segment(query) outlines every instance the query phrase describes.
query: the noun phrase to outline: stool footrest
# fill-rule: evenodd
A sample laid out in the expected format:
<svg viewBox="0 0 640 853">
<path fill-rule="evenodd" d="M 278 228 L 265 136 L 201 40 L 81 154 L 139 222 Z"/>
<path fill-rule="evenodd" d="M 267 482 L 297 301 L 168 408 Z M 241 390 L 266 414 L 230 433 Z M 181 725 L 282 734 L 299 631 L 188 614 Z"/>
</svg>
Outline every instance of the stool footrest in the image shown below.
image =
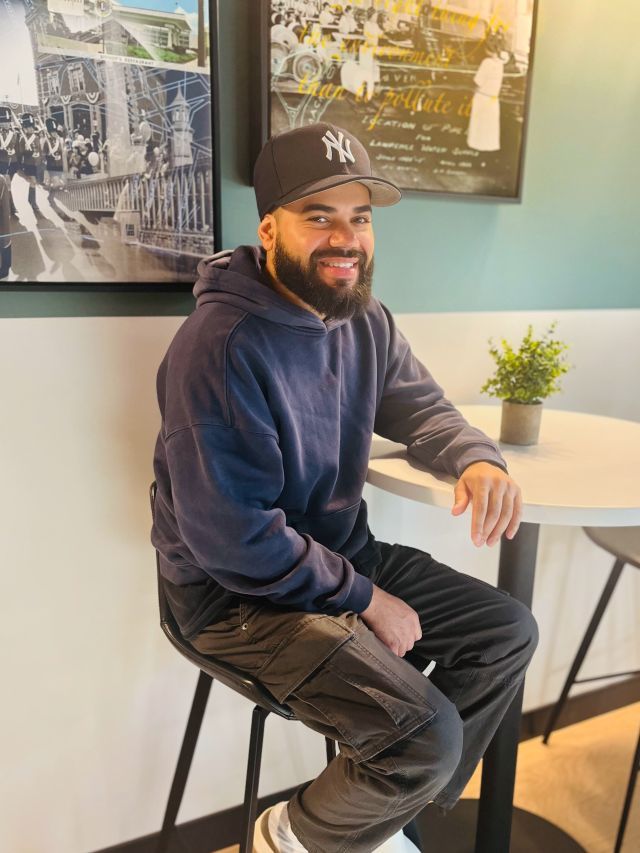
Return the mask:
<svg viewBox="0 0 640 853">
<path fill-rule="evenodd" d="M 591 682 L 592 681 L 603 680 L 620 677 L 627 676 L 635 676 L 640 674 L 640 670 L 633 670 L 624 672 L 610 674 L 606 675 L 594 676 L 586 678 L 574 679 L 574 684 Z"/>
</svg>

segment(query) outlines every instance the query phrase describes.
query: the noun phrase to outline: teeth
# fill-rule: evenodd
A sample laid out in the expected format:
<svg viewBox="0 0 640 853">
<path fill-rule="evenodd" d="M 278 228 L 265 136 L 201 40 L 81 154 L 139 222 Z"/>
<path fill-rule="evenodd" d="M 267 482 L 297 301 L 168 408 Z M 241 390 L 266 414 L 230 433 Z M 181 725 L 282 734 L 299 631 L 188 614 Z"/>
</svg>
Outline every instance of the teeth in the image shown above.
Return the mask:
<svg viewBox="0 0 640 853">
<path fill-rule="evenodd" d="M 333 267 L 344 268 L 351 268 L 355 266 L 355 262 L 345 263 L 333 263 L 323 262 L 324 265 Z"/>
</svg>

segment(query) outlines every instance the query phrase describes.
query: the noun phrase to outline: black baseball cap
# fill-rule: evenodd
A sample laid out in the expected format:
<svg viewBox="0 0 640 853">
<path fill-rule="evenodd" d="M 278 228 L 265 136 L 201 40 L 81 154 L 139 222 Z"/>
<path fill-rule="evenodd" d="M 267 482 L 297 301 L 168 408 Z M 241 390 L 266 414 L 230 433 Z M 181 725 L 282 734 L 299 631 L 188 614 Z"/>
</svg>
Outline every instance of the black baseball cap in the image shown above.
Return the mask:
<svg viewBox="0 0 640 853">
<path fill-rule="evenodd" d="M 351 133 L 330 123 L 322 122 L 303 126 L 270 137 L 257 157 L 253 175 L 256 198 L 260 219 L 276 208 L 310 195 L 345 183 L 356 182 L 365 184 L 370 192 L 372 206 L 390 206 L 401 200 L 401 192 L 391 181 L 372 175 L 368 153 L 360 141 Z"/>
</svg>

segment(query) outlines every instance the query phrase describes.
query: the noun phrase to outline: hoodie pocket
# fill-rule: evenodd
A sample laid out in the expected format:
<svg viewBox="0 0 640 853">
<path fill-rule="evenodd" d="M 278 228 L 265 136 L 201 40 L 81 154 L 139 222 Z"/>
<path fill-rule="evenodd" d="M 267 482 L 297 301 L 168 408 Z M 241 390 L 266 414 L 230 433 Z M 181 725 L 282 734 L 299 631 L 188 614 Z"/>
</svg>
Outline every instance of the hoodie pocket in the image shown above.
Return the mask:
<svg viewBox="0 0 640 853">
<path fill-rule="evenodd" d="M 360 509 L 361 499 L 351 505 L 328 513 L 314 515 L 310 514 L 287 514 L 287 523 L 300 534 L 307 534 L 330 550 L 337 551 L 344 546 L 352 532 Z"/>
</svg>

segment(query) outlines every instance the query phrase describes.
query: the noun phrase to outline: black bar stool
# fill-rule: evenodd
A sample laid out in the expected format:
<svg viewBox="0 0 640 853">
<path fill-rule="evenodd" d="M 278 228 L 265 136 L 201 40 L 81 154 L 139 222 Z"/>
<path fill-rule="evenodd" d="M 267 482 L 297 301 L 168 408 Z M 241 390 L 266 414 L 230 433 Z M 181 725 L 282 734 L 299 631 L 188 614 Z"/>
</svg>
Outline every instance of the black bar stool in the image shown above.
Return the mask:
<svg viewBox="0 0 640 853">
<path fill-rule="evenodd" d="M 543 736 L 543 744 L 547 743 L 565 704 L 570 690 L 574 683 L 582 683 L 626 675 L 638 675 L 640 671 L 636 670 L 581 679 L 576 678 L 625 565 L 629 564 L 640 570 L 640 527 L 584 527 L 584 531 L 593 542 L 614 556 L 614 564 L 571 667 L 559 697 L 550 713 Z M 635 785 L 640 766 L 640 736 L 633 761 L 614 852 L 619 853 L 631 805 Z"/>
<path fill-rule="evenodd" d="M 213 680 L 218 680 L 254 703 L 247 768 L 240 845 L 240 853 L 252 853 L 264 729 L 266 718 L 272 712 L 288 720 L 296 720 L 294 712 L 287 706 L 278 702 L 264 687 L 251 677 L 233 667 L 210 656 L 200 654 L 182 637 L 168 605 L 164 592 L 159 569 L 159 558 L 156 551 L 156 560 L 160 618 L 162 630 L 179 653 L 199 668 L 200 672 L 166 808 L 161 832 L 156 851 L 162 853 L 167 850 L 175 825 Z M 334 740 L 325 737 L 327 762 L 331 761 L 336 755 Z M 153 482 L 150 488 L 151 511 L 153 516 L 157 484 Z"/>
<path fill-rule="evenodd" d="M 640 772 L 640 733 L 639 735 L 631 768 L 631 771 L 622 812 L 614 850 L 614 853 L 620 853 L 633 797 L 637 777 Z"/>
<path fill-rule="evenodd" d="M 640 569 L 640 527 L 614 527 L 608 528 L 584 527 L 584 531 L 592 541 L 615 557 L 614 564 L 577 653 L 558 699 L 551 711 L 544 732 L 543 743 L 547 743 L 564 706 L 570 690 L 574 683 L 583 683 L 626 675 L 638 675 L 640 671 L 636 670 L 581 679 L 576 678 L 613 592 L 626 563 Z"/>
</svg>

